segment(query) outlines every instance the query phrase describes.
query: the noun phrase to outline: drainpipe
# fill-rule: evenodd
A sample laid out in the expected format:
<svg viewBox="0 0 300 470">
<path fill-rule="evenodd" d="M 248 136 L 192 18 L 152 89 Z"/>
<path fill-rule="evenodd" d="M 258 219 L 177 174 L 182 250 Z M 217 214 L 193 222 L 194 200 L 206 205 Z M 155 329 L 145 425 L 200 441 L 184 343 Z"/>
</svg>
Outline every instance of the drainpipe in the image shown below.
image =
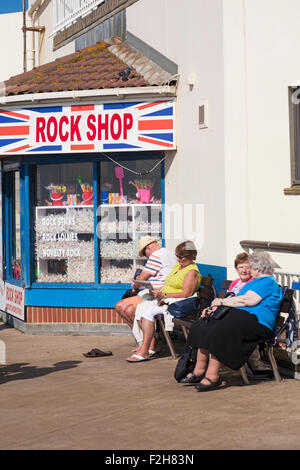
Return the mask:
<svg viewBox="0 0 300 470">
<path fill-rule="evenodd" d="M 28 70 L 32 70 L 35 66 L 35 35 L 34 31 L 30 31 L 29 38 L 29 46 L 27 52 L 28 55 L 27 60 Z M 29 28 L 32 28 L 33 26 L 33 16 L 29 16 L 28 14 L 29 24 Z"/>
<path fill-rule="evenodd" d="M 36 27 L 34 26 L 35 20 L 35 16 L 41 6 L 44 2 L 44 0 L 36 0 L 35 2 L 28 11 L 28 17 L 30 22 L 30 26 L 25 28 L 26 31 L 30 32 L 29 40 L 30 46 L 29 50 L 26 52 L 30 52 L 30 56 L 28 58 L 28 66 L 29 70 L 33 69 L 36 65 L 36 61 L 35 38 L 35 32 L 44 33 L 45 29 L 45 27 L 44 26 L 40 27 Z M 39 42 L 40 38 L 38 38 Z"/>
<path fill-rule="evenodd" d="M 27 54 L 26 47 L 27 49 L 26 40 L 26 0 L 23 0 L 23 29 L 22 27 L 23 33 L 23 71 L 26 72 L 27 68 Z"/>
</svg>

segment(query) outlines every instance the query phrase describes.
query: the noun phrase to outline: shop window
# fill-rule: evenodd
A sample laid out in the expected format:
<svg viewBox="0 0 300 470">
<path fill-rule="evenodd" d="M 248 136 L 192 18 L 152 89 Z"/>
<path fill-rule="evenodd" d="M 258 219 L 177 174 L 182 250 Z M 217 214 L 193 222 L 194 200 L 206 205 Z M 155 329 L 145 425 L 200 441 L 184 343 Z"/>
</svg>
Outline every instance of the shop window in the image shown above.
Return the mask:
<svg viewBox="0 0 300 470">
<path fill-rule="evenodd" d="M 93 163 L 67 163 L 65 164 L 36 165 L 35 186 L 35 281 L 50 283 L 94 283 L 94 219 L 93 196 Z"/>
<path fill-rule="evenodd" d="M 20 220 L 20 174 L 18 170 L 14 172 L 10 172 L 6 174 L 6 199 L 7 203 L 6 210 L 6 225 L 7 229 L 6 236 L 6 276 L 8 279 L 21 280 L 21 243 Z"/>
<path fill-rule="evenodd" d="M 100 279 L 100 283 L 130 283 L 136 269 L 144 265 L 145 261 L 138 256 L 138 241 L 140 237 L 148 234 L 156 238 L 161 242 L 162 235 L 161 196 L 161 165 L 159 160 L 153 159 L 137 159 L 128 161 L 121 161 L 117 164 L 111 161 L 100 162 L 100 205 L 98 209 L 97 234 L 99 240 Z"/>
</svg>

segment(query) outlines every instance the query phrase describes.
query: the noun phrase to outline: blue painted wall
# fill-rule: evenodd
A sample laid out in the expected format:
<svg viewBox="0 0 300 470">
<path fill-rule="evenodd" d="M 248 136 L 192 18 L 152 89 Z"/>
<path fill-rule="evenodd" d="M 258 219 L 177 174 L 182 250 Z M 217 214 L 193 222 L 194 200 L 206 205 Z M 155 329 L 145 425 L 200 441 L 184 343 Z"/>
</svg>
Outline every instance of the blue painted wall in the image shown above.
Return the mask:
<svg viewBox="0 0 300 470">
<path fill-rule="evenodd" d="M 212 265 L 204 264 L 198 264 L 198 267 L 200 271 L 203 276 L 207 276 L 210 275 L 214 280 L 214 285 L 216 289 L 217 293 L 221 290 L 221 287 L 223 280 L 227 279 L 227 268 L 225 267 Z"/>
<path fill-rule="evenodd" d="M 118 286 L 114 285 L 110 285 L 96 289 L 92 287 L 59 288 L 60 287 L 50 288 L 46 287 L 44 288 L 26 289 L 25 302 L 26 305 L 35 306 L 62 307 L 95 308 L 113 308 L 116 303 L 121 299 L 126 290 L 130 288 L 130 285 L 123 285 Z"/>
</svg>

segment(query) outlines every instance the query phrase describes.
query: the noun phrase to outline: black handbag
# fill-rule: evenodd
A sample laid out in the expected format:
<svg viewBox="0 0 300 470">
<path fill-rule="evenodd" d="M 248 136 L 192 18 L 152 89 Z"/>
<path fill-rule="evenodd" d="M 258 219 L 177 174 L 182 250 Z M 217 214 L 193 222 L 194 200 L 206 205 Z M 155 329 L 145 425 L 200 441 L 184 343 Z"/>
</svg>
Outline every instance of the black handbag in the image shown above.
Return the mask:
<svg viewBox="0 0 300 470">
<path fill-rule="evenodd" d="M 178 318 L 183 318 L 187 316 L 188 315 L 192 315 L 197 313 L 198 309 L 199 301 L 198 297 L 191 297 L 179 301 L 171 303 L 168 307 L 168 311 L 173 317 Z"/>
<path fill-rule="evenodd" d="M 222 306 L 224 305 L 217 307 L 217 309 L 210 314 L 208 318 L 210 319 L 212 318 L 216 320 L 219 320 L 223 318 L 228 312 L 232 307 L 230 306 Z M 232 292 L 228 292 L 225 297 L 226 298 L 235 296 L 236 295 Z"/>
<path fill-rule="evenodd" d="M 190 346 L 186 345 L 182 354 L 178 362 L 174 372 L 174 377 L 178 382 L 183 378 L 187 376 L 187 374 L 193 371 L 195 367 L 197 359 L 197 349 Z"/>
<path fill-rule="evenodd" d="M 228 306 L 218 306 L 216 310 L 209 315 L 209 319 L 214 318 L 212 319 L 218 320 L 222 319 L 228 312 L 232 307 Z"/>
</svg>

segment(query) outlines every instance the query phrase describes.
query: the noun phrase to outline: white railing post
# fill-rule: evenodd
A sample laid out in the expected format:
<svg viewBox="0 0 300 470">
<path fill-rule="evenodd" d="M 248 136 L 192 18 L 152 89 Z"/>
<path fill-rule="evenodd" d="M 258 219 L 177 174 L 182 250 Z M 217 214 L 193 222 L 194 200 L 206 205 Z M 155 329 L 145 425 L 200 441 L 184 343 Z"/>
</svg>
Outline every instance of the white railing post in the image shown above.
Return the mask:
<svg viewBox="0 0 300 470">
<path fill-rule="evenodd" d="M 105 2 L 107 0 L 53 0 L 54 4 L 54 14 L 53 16 L 54 20 L 53 31 L 51 36 L 55 34 L 59 31 L 70 25 L 77 20 L 99 6 L 100 4 Z"/>
</svg>

